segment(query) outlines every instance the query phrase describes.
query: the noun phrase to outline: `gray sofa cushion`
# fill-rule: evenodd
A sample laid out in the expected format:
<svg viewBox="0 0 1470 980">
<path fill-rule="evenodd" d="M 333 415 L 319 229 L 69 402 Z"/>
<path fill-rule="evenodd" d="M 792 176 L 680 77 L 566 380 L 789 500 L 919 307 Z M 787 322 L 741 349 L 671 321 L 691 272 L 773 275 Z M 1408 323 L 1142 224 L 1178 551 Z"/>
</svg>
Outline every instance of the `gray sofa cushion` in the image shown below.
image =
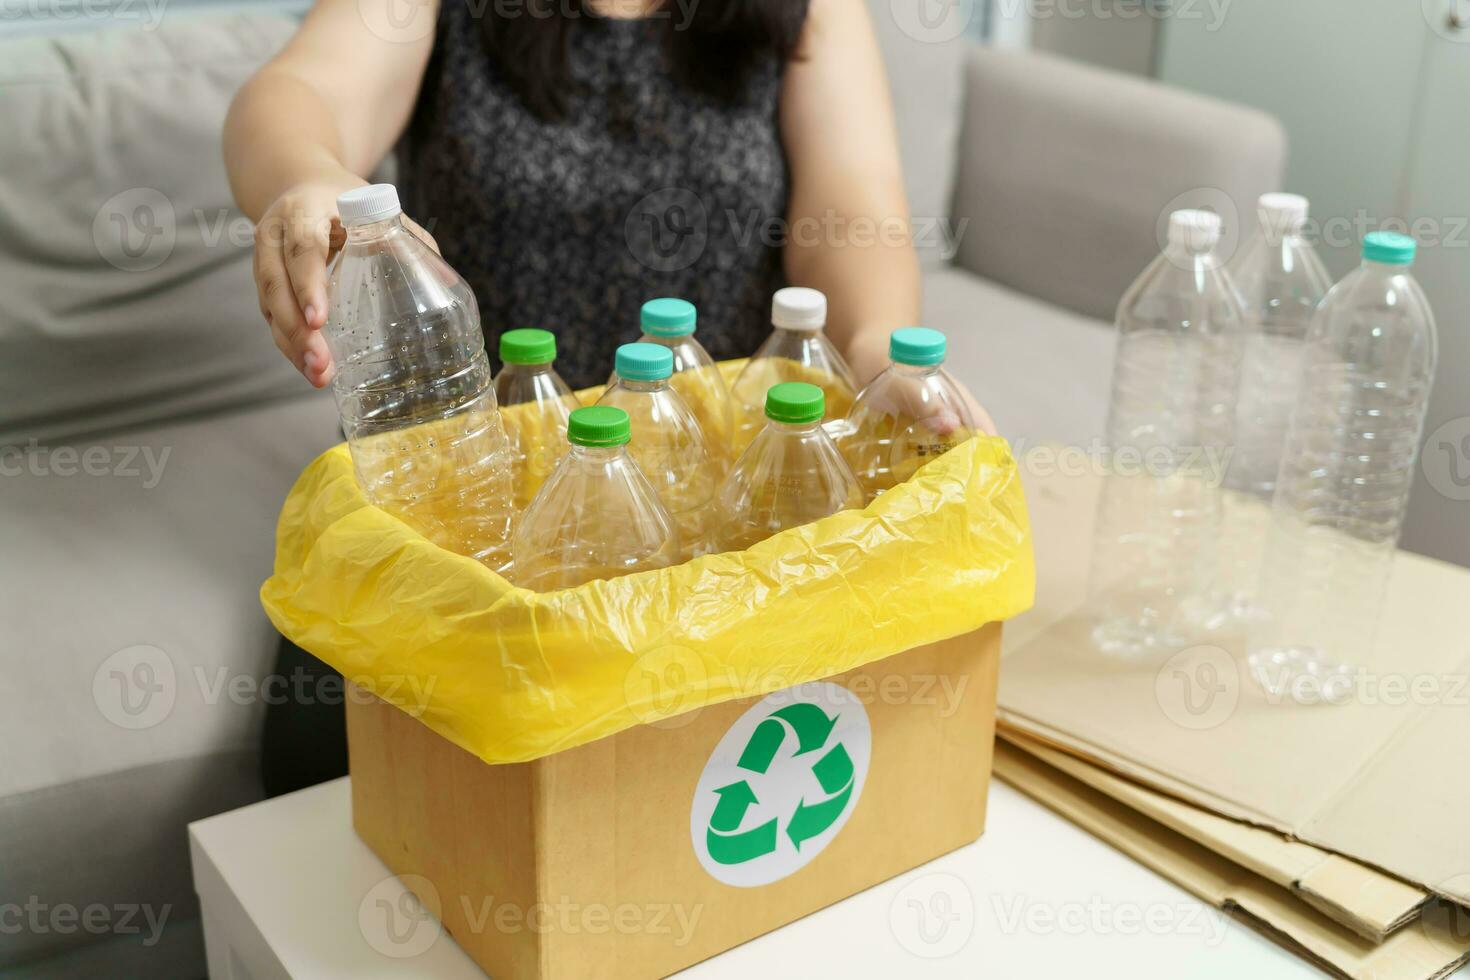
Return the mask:
<svg viewBox="0 0 1470 980">
<path fill-rule="evenodd" d="M 1010 439 L 1018 453 L 1045 441 L 1087 447 L 1101 438 L 1105 420 L 1113 357 L 1114 333 L 1110 323 L 1089 318 L 1013 291 L 956 267 L 927 270 L 924 285 L 924 324 L 947 333 L 949 340 L 948 370 L 968 385 L 992 415 L 1001 434 Z"/>
<path fill-rule="evenodd" d="M 282 500 L 305 464 L 339 438 L 333 399 L 323 392 L 228 413 L 47 449 L 0 448 L 4 485 L 0 508 L 7 560 L 0 562 L 0 618 L 10 639 L 0 669 L 0 747 L 0 902 L 36 896 L 48 904 L 168 904 L 181 922 L 193 912 L 185 823 L 248 802 L 261 792 L 254 762 L 264 708 L 257 684 L 271 666 L 277 639 L 257 600 L 258 589 L 272 568 L 274 526 Z M 107 937 L 54 932 L 0 936 L 0 966 Z"/>
<path fill-rule="evenodd" d="M 1158 83 L 1044 55 L 1011 53 L 976 47 L 970 53 L 955 214 L 972 219 L 956 256 L 959 264 L 998 283 L 1093 317 L 1111 319 L 1122 292 L 1159 251 L 1168 211 L 1181 207 L 1212 207 L 1226 222 L 1226 251 L 1253 227 L 1256 197 L 1280 186 L 1286 142 L 1280 124 L 1268 114 L 1162 86 Z"/>
<path fill-rule="evenodd" d="M 0 444 L 55 439 L 251 403 L 301 391 L 303 383 L 276 350 L 258 314 L 250 272 L 251 225 L 233 209 L 220 154 L 219 130 L 228 101 L 241 82 L 289 36 L 295 21 L 274 15 L 170 16 L 155 31 L 133 27 L 0 42 L 0 399 Z"/>
</svg>

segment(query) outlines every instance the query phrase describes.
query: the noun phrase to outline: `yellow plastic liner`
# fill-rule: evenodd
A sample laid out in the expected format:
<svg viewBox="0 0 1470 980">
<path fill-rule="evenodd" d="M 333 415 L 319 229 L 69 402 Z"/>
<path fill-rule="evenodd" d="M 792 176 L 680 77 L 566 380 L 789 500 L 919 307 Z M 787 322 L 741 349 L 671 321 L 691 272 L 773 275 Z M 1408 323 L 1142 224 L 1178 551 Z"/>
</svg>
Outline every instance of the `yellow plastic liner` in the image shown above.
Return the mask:
<svg viewBox="0 0 1470 980">
<path fill-rule="evenodd" d="M 444 737 L 492 764 L 528 761 L 693 709 L 821 678 L 1017 615 L 1033 603 L 1034 571 L 1027 512 L 1016 462 L 1003 439 L 982 436 L 964 442 L 867 506 L 778 534 L 748 550 L 701 558 L 682 565 L 542 594 L 515 587 L 480 563 L 439 548 L 365 499 L 356 483 L 347 446 L 335 446 L 309 465 L 288 495 L 278 523 L 274 572 L 261 589 L 262 603 L 279 632 L 342 672 L 350 681 L 415 715 Z"/>
</svg>

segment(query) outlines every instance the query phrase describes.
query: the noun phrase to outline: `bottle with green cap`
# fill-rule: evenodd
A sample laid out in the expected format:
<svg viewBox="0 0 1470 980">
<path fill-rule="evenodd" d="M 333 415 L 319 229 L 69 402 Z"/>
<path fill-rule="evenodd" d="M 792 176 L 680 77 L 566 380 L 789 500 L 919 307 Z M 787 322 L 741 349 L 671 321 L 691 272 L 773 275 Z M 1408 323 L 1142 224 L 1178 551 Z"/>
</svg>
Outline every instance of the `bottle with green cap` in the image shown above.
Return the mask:
<svg viewBox="0 0 1470 980">
<path fill-rule="evenodd" d="M 734 414 L 730 393 L 724 377 L 706 349 L 694 336 L 697 324 L 697 311 L 694 305 L 682 299 L 665 297 L 651 300 L 644 304 L 640 312 L 641 342 L 660 345 L 669 349 L 673 357 L 673 374 L 670 384 L 684 399 L 699 420 L 710 442 L 710 448 L 716 455 L 727 457 L 733 434 Z"/>
<path fill-rule="evenodd" d="M 947 344 L 944 333 L 919 326 L 895 330 L 890 337 L 890 365 L 857 395 L 838 443 L 863 488 L 867 501 L 908 478 L 921 466 L 969 438 L 976 431 L 976 422 L 958 384 L 943 368 Z"/>
<path fill-rule="evenodd" d="M 720 489 L 717 502 L 719 550 L 743 550 L 780 531 L 815 521 L 846 509 L 863 507 L 864 497 L 858 481 L 821 424 L 826 410 L 823 389 L 805 382 L 783 382 L 768 389 L 765 406 L 766 425 L 744 451 Z"/>
<path fill-rule="evenodd" d="M 1274 498 L 1260 593 L 1262 616 L 1248 632 L 1248 662 L 1255 680 L 1276 700 L 1330 702 L 1351 696 L 1357 669 L 1368 663 L 1413 480 L 1437 356 L 1437 331 L 1428 300 L 1410 272 L 1416 249 L 1414 238 L 1390 232 L 1373 232 L 1364 237 L 1361 265 L 1330 289 L 1312 320 Z"/>
<path fill-rule="evenodd" d="M 566 432 L 569 448 L 517 523 L 512 542 L 513 564 L 509 575 L 516 585 L 542 592 L 574 587 L 585 583 L 663 567 L 676 563 L 681 555 L 676 525 L 628 450 L 631 428 L 628 414 L 617 407 L 598 405 L 571 411 Z"/>
<path fill-rule="evenodd" d="M 629 451 L 674 519 L 680 533 L 683 560 L 698 557 L 710 550 L 709 531 L 712 501 L 724 473 L 723 459 L 714 453 L 699 419 L 672 384 L 673 354 L 666 346 L 639 342 L 618 347 L 615 357 L 615 380 L 596 404 L 618 408 L 629 414 L 632 436 Z"/>
<path fill-rule="evenodd" d="M 554 368 L 557 350 L 555 336 L 548 331 L 539 329 L 514 329 L 500 334 L 499 355 L 503 366 L 495 381 L 495 392 L 514 455 L 516 499 L 520 509 L 528 504 L 567 449 L 565 434 L 569 413 L 579 406 L 578 399 Z"/>
<path fill-rule="evenodd" d="M 825 394 L 827 419 L 842 419 L 850 408 L 856 393 L 856 383 L 849 365 L 824 333 L 828 309 L 826 296 L 815 288 L 789 287 L 775 292 L 772 302 L 772 333 L 750 359 L 732 386 L 737 423 L 734 447 L 737 452 L 746 446 L 764 424 L 763 411 L 767 393 L 772 386 L 784 382 L 805 382 L 819 386 Z"/>
</svg>

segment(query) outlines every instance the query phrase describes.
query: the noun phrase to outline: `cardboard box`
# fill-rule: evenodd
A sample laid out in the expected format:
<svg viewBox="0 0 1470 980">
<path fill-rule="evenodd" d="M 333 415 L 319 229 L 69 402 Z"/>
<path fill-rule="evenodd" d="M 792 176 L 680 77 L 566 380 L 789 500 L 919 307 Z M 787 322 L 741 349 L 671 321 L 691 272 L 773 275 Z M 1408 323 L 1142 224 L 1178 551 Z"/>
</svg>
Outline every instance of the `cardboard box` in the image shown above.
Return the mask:
<svg viewBox="0 0 1470 980">
<path fill-rule="evenodd" d="M 983 829 L 992 755 L 1000 625 L 996 623 L 965 635 L 919 647 L 831 678 L 757 698 L 727 702 L 633 729 L 528 763 L 491 767 L 391 705 L 361 697 L 347 699 L 354 828 L 474 960 L 498 980 L 654 977 L 677 971 L 975 840 Z"/>
</svg>

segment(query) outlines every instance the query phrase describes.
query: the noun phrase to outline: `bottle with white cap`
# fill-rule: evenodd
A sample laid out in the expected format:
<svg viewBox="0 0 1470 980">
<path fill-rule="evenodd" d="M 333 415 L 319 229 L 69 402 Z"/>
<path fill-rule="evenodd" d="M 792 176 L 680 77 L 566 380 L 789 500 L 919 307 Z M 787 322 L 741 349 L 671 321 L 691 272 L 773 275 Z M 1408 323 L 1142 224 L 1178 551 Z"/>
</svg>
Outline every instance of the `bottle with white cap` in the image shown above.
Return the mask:
<svg viewBox="0 0 1470 980">
<path fill-rule="evenodd" d="M 824 391 L 826 419 L 844 419 L 856 395 L 856 383 L 850 368 L 824 332 L 827 316 L 827 299 L 819 290 L 801 287 L 788 287 L 775 292 L 772 307 L 773 332 L 755 353 L 737 379 L 732 390 L 737 416 L 737 430 L 734 449 L 737 456 L 765 425 L 766 396 L 771 387 L 783 382 L 804 382 L 816 385 Z"/>
<path fill-rule="evenodd" d="M 337 368 L 333 388 L 360 486 L 370 501 L 413 527 L 436 544 L 503 570 L 508 563 L 512 508 L 511 453 L 499 414 L 474 294 L 439 254 L 404 227 L 395 187 L 379 183 L 343 193 L 336 202 L 347 239 L 329 274 L 325 338 Z"/>
<path fill-rule="evenodd" d="M 1235 450 L 1229 464 L 1224 519 L 1230 533 L 1225 537 L 1223 558 L 1233 616 L 1246 622 L 1260 612 L 1255 597 L 1269 513 L 1288 424 L 1297 394 L 1305 339 L 1312 317 L 1332 282 L 1303 229 L 1308 213 L 1308 199 L 1295 194 L 1268 193 L 1259 197 L 1257 232 L 1229 266 L 1240 295 L 1245 327 L 1240 388 L 1237 404 Z"/>
<path fill-rule="evenodd" d="M 1102 651 L 1130 657 L 1172 652 L 1227 622 L 1218 558 L 1221 527 L 1221 487 L 1232 441 L 1242 333 L 1238 294 L 1215 251 L 1222 229 L 1218 214 L 1186 209 L 1170 215 L 1166 247 L 1122 297 L 1117 315 L 1117 342 L 1106 438 L 1110 461 L 1099 504 L 1091 567 L 1091 594 L 1098 621 L 1093 636 Z"/>
<path fill-rule="evenodd" d="M 1437 358 L 1437 330 L 1429 303 L 1410 271 L 1417 248 L 1413 237 L 1381 230 L 1364 236 L 1361 266 L 1332 287 L 1320 305 L 1307 335 L 1296 403 L 1286 437 L 1274 498 L 1260 593 L 1262 614 L 1249 630 L 1248 663 L 1256 680 L 1269 692 L 1290 703 L 1338 703 L 1353 696 L 1361 667 L 1390 668 L 1373 643 L 1414 478 Z"/>
</svg>

